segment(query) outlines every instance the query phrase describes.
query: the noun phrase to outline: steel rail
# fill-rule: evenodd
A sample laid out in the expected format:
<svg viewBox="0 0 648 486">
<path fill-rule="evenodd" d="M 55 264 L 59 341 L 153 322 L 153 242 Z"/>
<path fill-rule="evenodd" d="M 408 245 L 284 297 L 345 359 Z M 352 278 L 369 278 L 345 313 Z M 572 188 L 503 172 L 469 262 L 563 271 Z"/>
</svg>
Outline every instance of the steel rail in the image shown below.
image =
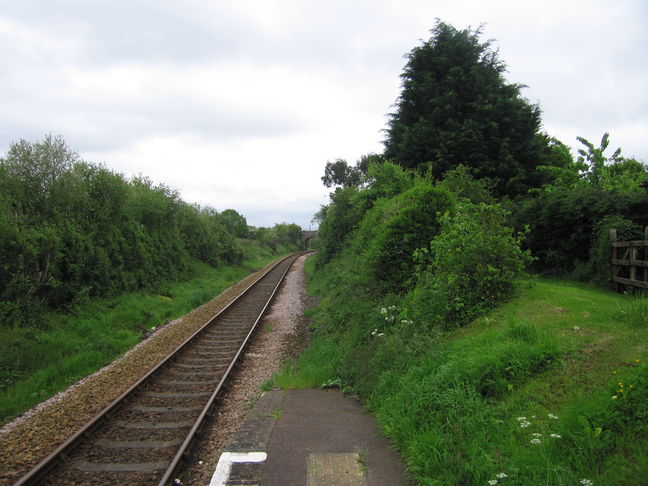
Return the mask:
<svg viewBox="0 0 648 486">
<path fill-rule="evenodd" d="M 182 458 L 188 451 L 198 431 L 209 411 L 212 407 L 227 378 L 238 360 L 258 324 L 274 297 L 285 276 L 295 260 L 310 251 L 302 251 L 282 258 L 260 275 L 225 306 L 190 336 L 173 350 L 170 354 L 149 371 L 130 387 L 95 415 L 84 425 L 17 481 L 13 486 L 27 486 L 36 484 L 41 480 L 54 468 L 64 461 L 70 453 L 82 443 L 89 435 L 95 429 L 108 419 L 109 415 L 117 411 L 124 403 L 168 364 L 170 363 L 193 341 L 207 329 L 223 314 L 235 304 L 266 276 L 280 265 L 289 259 L 294 258 L 282 274 L 250 330 L 229 365 L 224 375 L 212 393 L 207 403 L 167 469 L 158 486 L 168 485 L 173 475 L 180 465 Z"/>
<path fill-rule="evenodd" d="M 179 467 L 183 457 L 190 447 L 195 438 L 196 433 L 203 424 L 206 416 L 207 416 L 230 373 L 238 361 L 240 356 L 247 345 L 259 322 L 262 318 L 274 297 L 285 277 L 292 265 L 292 263 L 286 267 L 286 268 L 278 280 L 267 301 L 263 307 L 245 338 L 228 367 L 190 431 L 166 471 L 162 479 L 159 481 L 158 486 L 165 486 L 171 483 L 176 471 Z M 297 259 L 299 257 L 295 257 L 293 261 Z"/>
</svg>

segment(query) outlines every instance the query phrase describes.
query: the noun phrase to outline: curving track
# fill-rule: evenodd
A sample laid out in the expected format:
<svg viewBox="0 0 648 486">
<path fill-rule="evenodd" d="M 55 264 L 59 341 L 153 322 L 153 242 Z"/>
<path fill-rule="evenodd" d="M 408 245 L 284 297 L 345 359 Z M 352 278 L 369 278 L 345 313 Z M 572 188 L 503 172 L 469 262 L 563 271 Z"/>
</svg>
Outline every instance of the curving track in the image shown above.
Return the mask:
<svg viewBox="0 0 648 486">
<path fill-rule="evenodd" d="M 286 258 L 260 277 L 238 297 L 184 343 L 170 356 L 94 418 L 83 428 L 19 481 L 14 486 L 37 484 L 54 485 L 102 485 L 127 484 L 132 485 L 171 484 L 182 461 L 189 453 L 195 438 L 210 413 L 225 382 L 292 263 L 304 252 Z"/>
</svg>

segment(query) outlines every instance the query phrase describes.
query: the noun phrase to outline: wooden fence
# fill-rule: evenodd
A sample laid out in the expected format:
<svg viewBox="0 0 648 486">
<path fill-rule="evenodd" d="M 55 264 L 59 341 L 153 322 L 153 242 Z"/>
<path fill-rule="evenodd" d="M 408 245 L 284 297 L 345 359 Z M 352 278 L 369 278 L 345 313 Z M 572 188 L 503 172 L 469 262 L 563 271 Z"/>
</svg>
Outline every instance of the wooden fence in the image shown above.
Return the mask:
<svg viewBox="0 0 648 486">
<path fill-rule="evenodd" d="M 611 253 L 612 281 L 616 282 L 618 290 L 624 286 L 629 286 L 644 289 L 648 289 L 648 227 L 645 228 L 644 240 L 630 241 L 618 241 L 617 236 L 617 231 L 614 229 L 610 230 Z"/>
</svg>

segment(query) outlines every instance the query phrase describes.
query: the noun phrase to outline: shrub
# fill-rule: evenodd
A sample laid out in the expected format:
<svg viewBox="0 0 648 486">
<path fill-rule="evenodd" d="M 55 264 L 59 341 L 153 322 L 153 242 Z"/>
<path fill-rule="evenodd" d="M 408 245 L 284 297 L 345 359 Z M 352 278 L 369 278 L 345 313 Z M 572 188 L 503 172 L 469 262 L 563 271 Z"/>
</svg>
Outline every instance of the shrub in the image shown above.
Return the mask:
<svg viewBox="0 0 648 486">
<path fill-rule="evenodd" d="M 428 247 L 417 253 L 419 260 L 431 262 L 423 266 L 417 285 L 410 298 L 415 320 L 445 327 L 464 324 L 478 313 L 502 300 L 511 292 L 513 277 L 531 261 L 529 252 L 520 250 L 521 234 L 516 234 L 505 223 L 508 213 L 496 205 L 459 203 L 455 214 L 448 213 L 441 218 L 441 232 Z"/>
<path fill-rule="evenodd" d="M 416 249 L 426 246 L 438 234 L 440 226 L 437 214 L 451 210 L 454 204 L 453 196 L 446 190 L 434 187 L 424 181 L 420 181 L 410 189 L 391 199 L 377 204 L 366 216 L 357 235 L 358 240 L 367 241 L 366 256 L 370 270 L 377 284 L 386 291 L 393 292 L 404 290 L 413 278 L 415 271 L 415 262 L 413 256 Z"/>
<path fill-rule="evenodd" d="M 643 232 L 641 226 L 619 215 L 612 215 L 603 218 L 602 220 L 595 224 L 592 234 L 592 241 L 589 253 L 589 259 L 584 262 L 578 262 L 571 276 L 578 280 L 591 282 L 603 287 L 607 286 L 610 281 L 610 258 L 611 254 L 610 239 L 610 229 L 616 229 L 618 238 L 620 241 L 643 239 Z"/>
<path fill-rule="evenodd" d="M 616 215 L 640 225 L 648 225 L 648 197 L 644 194 L 625 194 L 606 191 L 588 187 L 576 189 L 541 193 L 538 197 L 527 199 L 517 204 L 514 209 L 514 226 L 519 230 L 528 225 L 529 229 L 524 245 L 537 259 L 534 267 L 539 270 L 555 274 L 567 274 L 590 258 L 590 250 L 597 236 L 601 221 L 608 217 Z"/>
</svg>

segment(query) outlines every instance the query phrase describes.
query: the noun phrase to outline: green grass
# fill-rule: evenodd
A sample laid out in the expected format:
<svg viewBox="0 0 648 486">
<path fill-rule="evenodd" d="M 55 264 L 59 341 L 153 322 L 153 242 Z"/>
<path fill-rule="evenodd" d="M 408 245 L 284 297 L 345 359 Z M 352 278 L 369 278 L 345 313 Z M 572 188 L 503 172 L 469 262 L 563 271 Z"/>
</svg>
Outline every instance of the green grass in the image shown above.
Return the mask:
<svg viewBox="0 0 648 486">
<path fill-rule="evenodd" d="M 412 325 L 387 330 L 383 335 L 359 337 L 375 315 L 351 312 L 346 326 L 326 326 L 328 316 L 315 313 L 314 323 L 321 331 L 300 359 L 274 378 L 276 384 L 286 387 L 311 386 L 336 382 L 360 395 L 403 457 L 414 477 L 423 485 L 483 485 L 496 480 L 498 485 L 580 485 L 585 478 L 597 485 L 646 485 L 648 474 L 648 332 L 643 301 L 567 281 L 531 278 L 517 281 L 515 296 L 497 309 L 454 332 L 433 335 Z M 360 305 L 351 297 L 342 305 L 357 309 Z M 328 308 L 325 295 L 323 309 Z"/>
<path fill-rule="evenodd" d="M 213 268 L 203 264 L 196 264 L 193 278 L 185 281 L 160 283 L 154 291 L 139 291 L 114 298 L 89 301 L 66 313 L 52 312 L 42 315 L 42 321 L 31 327 L 0 330 L 0 339 L 3 344 L 0 348 L 0 422 L 4 423 L 36 404 L 114 360 L 140 341 L 148 330 L 184 314 L 218 295 L 225 289 L 277 257 L 276 253 L 260 247 L 254 242 L 242 240 L 245 257 L 242 265 Z M 288 253 L 288 249 L 280 248 L 280 253 Z"/>
</svg>

